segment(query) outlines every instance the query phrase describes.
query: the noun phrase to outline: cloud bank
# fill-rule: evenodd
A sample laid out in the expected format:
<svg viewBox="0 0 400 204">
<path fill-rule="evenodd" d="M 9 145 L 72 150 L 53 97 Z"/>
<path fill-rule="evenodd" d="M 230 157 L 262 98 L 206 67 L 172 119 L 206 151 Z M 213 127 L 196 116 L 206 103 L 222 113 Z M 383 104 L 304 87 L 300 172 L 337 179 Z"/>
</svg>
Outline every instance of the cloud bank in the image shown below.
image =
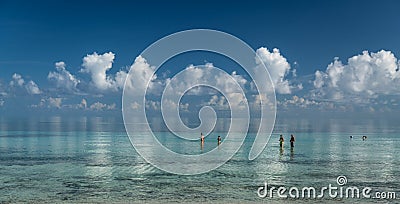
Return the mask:
<svg viewBox="0 0 400 204">
<path fill-rule="evenodd" d="M 376 98 L 380 96 L 399 95 L 400 91 L 399 87 L 400 83 L 399 60 L 395 57 L 393 53 L 389 51 L 382 50 L 376 53 L 365 51 L 358 55 L 349 58 L 345 64 L 336 57 L 333 62 L 328 65 L 325 71 L 316 71 L 313 83 L 315 89 L 311 91 L 315 99 L 327 99 L 339 102 L 344 101 L 349 101 L 355 98 L 367 99 Z"/>
<path fill-rule="evenodd" d="M 355 106 L 365 106 L 366 110 L 373 111 L 381 110 L 388 111 L 398 107 L 400 78 L 400 62 L 391 51 L 383 50 L 376 52 L 365 51 L 342 61 L 337 57 L 323 69 L 316 70 L 311 81 L 302 81 L 297 78 L 296 70 L 297 62 L 291 65 L 286 57 L 276 48 L 270 50 L 262 46 L 256 52 L 255 61 L 257 65 L 254 69 L 261 69 L 263 64 L 267 67 L 278 96 L 278 110 L 303 109 L 353 111 Z M 38 84 L 28 76 L 24 76 L 18 73 L 14 73 L 8 83 L 0 84 L 0 106 L 3 110 L 7 105 L 13 105 L 6 101 L 13 97 L 32 97 L 32 103 L 27 105 L 32 108 L 67 109 L 90 111 L 106 111 L 119 110 L 122 90 L 125 84 L 133 91 L 142 89 L 146 87 L 150 98 L 145 105 L 147 109 L 160 110 L 160 96 L 166 85 L 171 82 L 172 78 L 164 73 L 153 74 L 155 67 L 148 63 L 142 56 L 138 56 L 132 65 L 119 68 L 113 67 L 116 56 L 113 52 L 99 53 L 94 52 L 83 57 L 81 65 L 76 73 L 69 71 L 67 65 L 64 61 L 54 63 L 54 70 L 49 71 L 47 76 L 48 86 Z M 222 87 L 222 91 L 234 99 L 231 105 L 240 106 L 244 100 L 235 90 L 233 84 L 225 76 L 211 71 L 212 63 L 207 63 L 201 66 L 188 65 L 182 78 L 171 87 L 175 90 L 182 90 L 197 81 L 212 81 Z M 188 95 L 197 96 L 208 95 L 204 97 L 196 98 L 197 106 L 211 106 L 218 110 L 225 110 L 229 109 L 226 98 L 213 90 L 196 87 L 187 92 Z M 250 106 L 259 106 L 260 99 L 266 97 L 255 94 L 252 80 L 246 75 L 239 75 L 237 71 L 227 74 L 236 81 L 249 97 L 247 99 Z M 194 108 L 192 101 L 177 103 L 168 100 L 169 108 L 179 107 L 180 110 L 188 111 Z M 136 109 L 141 108 L 138 103 L 132 102 L 131 108 Z M 112 97 L 119 100 L 109 101 Z M 149 78 L 151 79 L 149 84 L 145 84 Z M 304 83 L 306 90 L 302 89 Z"/>
</svg>

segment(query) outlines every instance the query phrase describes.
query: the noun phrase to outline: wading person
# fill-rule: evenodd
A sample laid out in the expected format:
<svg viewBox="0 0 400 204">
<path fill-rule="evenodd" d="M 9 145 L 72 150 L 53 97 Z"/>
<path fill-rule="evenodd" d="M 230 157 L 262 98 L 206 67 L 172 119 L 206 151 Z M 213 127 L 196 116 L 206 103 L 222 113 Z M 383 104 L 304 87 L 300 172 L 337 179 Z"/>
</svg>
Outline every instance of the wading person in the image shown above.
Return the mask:
<svg viewBox="0 0 400 204">
<path fill-rule="evenodd" d="M 291 148 L 295 148 L 294 147 L 295 138 L 292 133 L 290 141 Z"/>
<path fill-rule="evenodd" d="M 280 142 L 280 148 L 283 149 L 284 141 L 283 135 L 280 135 L 279 144 Z"/>
<path fill-rule="evenodd" d="M 201 141 L 201 149 L 203 149 L 204 145 L 205 138 L 202 132 L 201 134 L 201 139 L 200 137 Z"/>
</svg>

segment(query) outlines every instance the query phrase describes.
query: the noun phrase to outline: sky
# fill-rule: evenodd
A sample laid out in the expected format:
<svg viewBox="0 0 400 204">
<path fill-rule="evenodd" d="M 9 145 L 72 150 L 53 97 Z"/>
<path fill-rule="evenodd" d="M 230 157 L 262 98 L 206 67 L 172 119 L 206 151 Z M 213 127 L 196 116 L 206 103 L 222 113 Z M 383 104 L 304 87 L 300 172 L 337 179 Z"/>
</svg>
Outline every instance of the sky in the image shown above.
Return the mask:
<svg viewBox="0 0 400 204">
<path fill-rule="evenodd" d="M 2 116 L 46 114 L 53 115 L 77 114 L 86 115 L 121 114 L 121 99 L 127 70 L 134 67 L 143 74 L 149 73 L 154 68 L 138 55 L 147 47 L 159 39 L 179 31 L 199 28 L 219 30 L 234 35 L 250 45 L 255 50 L 269 70 L 277 96 L 278 114 L 313 114 L 326 112 L 387 114 L 399 111 L 400 77 L 400 37 L 400 14 L 398 10 L 400 2 L 396 1 L 210 1 L 38 1 L 0 1 L 0 112 Z M 194 72 L 202 72 L 204 77 L 211 76 L 206 69 L 198 69 L 200 65 L 216 66 L 225 70 L 235 78 L 244 89 L 250 103 L 257 103 L 257 96 L 251 89 L 252 80 L 242 69 L 223 57 L 207 53 L 195 52 L 179 56 L 166 63 L 155 75 L 153 91 L 145 107 L 151 112 L 159 109 L 161 91 L 173 74 L 186 69 Z M 183 97 L 179 107 L 185 114 L 196 117 L 199 109 L 206 104 L 224 112 L 227 102 L 220 93 L 207 92 L 206 96 L 194 92 Z M 198 74 L 188 76 L 188 81 L 195 79 Z M 142 80 L 138 74 L 132 80 Z"/>
</svg>

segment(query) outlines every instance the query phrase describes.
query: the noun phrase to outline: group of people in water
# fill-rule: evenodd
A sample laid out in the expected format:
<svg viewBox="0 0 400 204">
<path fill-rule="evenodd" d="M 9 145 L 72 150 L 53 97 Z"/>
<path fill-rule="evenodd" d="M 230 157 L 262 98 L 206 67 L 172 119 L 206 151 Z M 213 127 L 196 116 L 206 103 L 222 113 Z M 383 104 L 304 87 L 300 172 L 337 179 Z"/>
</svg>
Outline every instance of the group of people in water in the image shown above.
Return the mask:
<svg viewBox="0 0 400 204">
<path fill-rule="evenodd" d="M 363 137 L 362 135 L 362 139 L 364 142 L 367 138 L 368 137 L 364 135 Z M 353 139 L 353 137 L 354 136 L 350 135 L 350 139 Z"/>
<path fill-rule="evenodd" d="M 294 148 L 295 138 L 293 134 L 291 134 L 290 142 L 290 146 L 292 150 Z M 280 145 L 280 148 L 283 149 L 284 143 L 284 139 L 282 134 L 281 133 L 279 141 Z M 201 132 L 200 142 L 201 140 L 201 144 L 202 148 L 204 146 L 205 138 L 204 134 L 202 133 Z M 218 135 L 217 140 L 218 147 L 221 144 L 222 140 L 221 136 Z"/>
<path fill-rule="evenodd" d="M 290 146 L 292 150 L 294 147 L 295 138 L 293 134 L 291 134 L 290 142 Z M 280 148 L 283 149 L 284 143 L 284 139 L 282 134 L 281 133 L 279 140 Z"/>
<path fill-rule="evenodd" d="M 295 138 L 293 134 L 291 134 L 289 142 L 290 142 L 290 160 L 293 160 L 294 158 L 294 144 L 296 140 L 295 139 Z M 281 134 L 279 139 L 279 143 L 280 149 L 279 148 L 280 154 L 281 158 L 282 157 L 284 153 L 284 140 L 285 142 L 283 135 Z"/>
<path fill-rule="evenodd" d="M 279 143 L 281 154 L 282 155 L 284 147 L 284 144 L 285 140 L 282 134 L 281 134 L 279 138 Z M 293 134 L 291 134 L 289 142 L 290 142 L 290 147 L 291 153 L 294 153 L 293 152 L 294 148 L 294 144 L 296 140 Z M 203 150 L 205 139 L 205 137 L 203 133 L 201 133 L 201 138 L 200 136 L 201 143 L 201 147 Z M 217 145 L 219 146 L 221 144 L 222 140 L 221 136 L 218 135 L 217 140 Z M 362 138 L 363 141 L 367 139 L 367 136 L 363 135 Z M 353 139 L 353 137 L 351 134 L 350 139 Z M 292 154 L 291 155 L 291 159 L 293 156 L 293 154 Z"/>
<path fill-rule="evenodd" d="M 201 134 L 201 138 L 200 136 L 201 143 L 201 147 L 203 147 L 204 146 L 205 138 L 204 134 L 202 132 Z M 221 143 L 222 141 L 222 140 L 221 136 L 218 135 L 217 140 L 218 147 Z"/>
</svg>

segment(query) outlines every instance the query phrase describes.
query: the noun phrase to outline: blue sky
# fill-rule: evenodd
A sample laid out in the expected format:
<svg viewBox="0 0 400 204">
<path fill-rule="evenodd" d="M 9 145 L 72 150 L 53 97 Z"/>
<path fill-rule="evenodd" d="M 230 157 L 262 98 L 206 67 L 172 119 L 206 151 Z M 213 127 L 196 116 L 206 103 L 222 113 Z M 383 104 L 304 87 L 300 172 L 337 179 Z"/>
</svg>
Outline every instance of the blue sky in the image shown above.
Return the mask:
<svg viewBox="0 0 400 204">
<path fill-rule="evenodd" d="M 290 90 L 278 92 L 278 111 L 294 111 L 313 110 L 388 112 L 398 109 L 399 82 L 400 78 L 398 73 L 400 50 L 400 16 L 398 9 L 400 5 L 398 1 L 247 1 L 240 2 L 222 1 L 194 1 L 190 3 L 183 1 L 118 1 L 114 2 L 106 1 L 0 1 L 0 112 L 11 115 L 18 111 L 47 112 L 54 114 L 84 110 L 83 115 L 101 111 L 119 113 L 121 106 L 121 87 L 114 85 L 106 89 L 99 88 L 93 73 L 84 66 L 84 57 L 88 56 L 109 59 L 113 66 L 104 73 L 115 82 L 117 72 L 127 69 L 147 46 L 164 36 L 183 30 L 198 28 L 216 29 L 235 35 L 249 44 L 253 49 L 265 54 L 267 62 L 278 72 L 276 80 L 281 82 L 282 90 Z M 188 61 L 185 65 L 185 58 L 178 60 L 179 66 L 169 66 L 159 73 L 159 83 L 163 84 L 163 79 L 168 78 L 168 73 L 174 73 L 191 64 L 200 65 L 206 62 L 217 63 L 206 55 L 187 57 Z M 57 80 L 70 74 L 76 81 L 62 82 Z M 192 103 L 199 99 L 189 97 L 185 103 Z M 282 67 L 273 63 L 278 61 L 288 63 Z M 112 60 L 106 57 L 107 52 L 114 56 Z M 60 74 L 53 77 L 49 77 L 51 72 Z M 83 98 L 86 102 L 86 108 L 82 107 Z M 104 64 L 97 64 L 99 71 Z M 239 75 L 245 74 L 237 69 Z M 249 78 L 243 76 L 249 84 Z M 203 103 L 211 102 L 207 98 Z"/>
</svg>

